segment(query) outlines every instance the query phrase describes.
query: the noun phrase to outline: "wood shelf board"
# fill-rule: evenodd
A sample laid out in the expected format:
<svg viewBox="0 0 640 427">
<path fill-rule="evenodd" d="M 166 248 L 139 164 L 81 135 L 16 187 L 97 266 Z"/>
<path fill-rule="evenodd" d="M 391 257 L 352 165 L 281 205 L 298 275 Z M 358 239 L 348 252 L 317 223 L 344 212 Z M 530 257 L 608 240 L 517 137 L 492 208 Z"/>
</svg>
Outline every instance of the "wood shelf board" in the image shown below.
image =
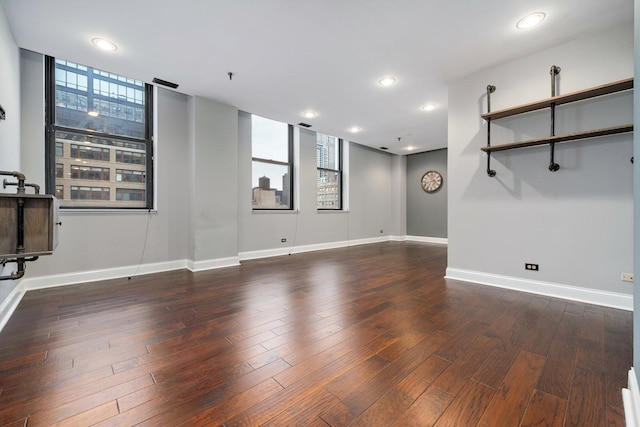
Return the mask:
<svg viewBox="0 0 640 427">
<path fill-rule="evenodd" d="M 579 140 L 617 134 L 632 132 L 633 130 L 633 124 L 629 124 L 613 127 L 593 130 L 582 132 L 540 138 L 518 142 L 505 144 L 496 145 L 488 147 L 481 147 L 481 150 L 485 152 L 493 152 L 544 145 L 551 143 L 559 143 Z"/>
<path fill-rule="evenodd" d="M 486 120 L 491 120 L 503 118 L 551 107 L 552 104 L 560 105 L 601 96 L 623 91 L 633 89 L 633 78 L 621 80 L 575 92 L 548 98 L 517 106 L 482 114 L 481 117 Z"/>
</svg>

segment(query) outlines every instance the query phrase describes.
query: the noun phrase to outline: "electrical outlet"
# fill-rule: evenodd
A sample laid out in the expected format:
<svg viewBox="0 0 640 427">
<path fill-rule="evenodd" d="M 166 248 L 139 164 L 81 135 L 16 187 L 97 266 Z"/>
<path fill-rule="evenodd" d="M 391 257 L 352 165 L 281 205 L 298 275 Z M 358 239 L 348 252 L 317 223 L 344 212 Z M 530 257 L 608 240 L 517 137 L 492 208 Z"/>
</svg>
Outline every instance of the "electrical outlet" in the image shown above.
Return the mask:
<svg viewBox="0 0 640 427">
<path fill-rule="evenodd" d="M 634 277 L 633 273 L 621 273 L 621 280 L 627 282 L 634 282 Z"/>
<path fill-rule="evenodd" d="M 281 243 L 286 243 L 287 239 L 285 238 L 281 238 Z"/>
<path fill-rule="evenodd" d="M 529 263 L 525 263 L 525 269 L 531 271 L 539 271 L 539 265 L 537 264 Z"/>
</svg>

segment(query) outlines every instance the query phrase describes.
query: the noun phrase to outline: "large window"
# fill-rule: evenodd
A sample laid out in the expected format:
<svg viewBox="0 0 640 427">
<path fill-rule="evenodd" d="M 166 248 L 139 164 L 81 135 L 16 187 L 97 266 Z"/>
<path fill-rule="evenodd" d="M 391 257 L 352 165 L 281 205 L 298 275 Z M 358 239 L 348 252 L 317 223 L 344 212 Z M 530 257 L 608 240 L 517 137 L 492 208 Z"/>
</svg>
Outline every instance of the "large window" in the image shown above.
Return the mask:
<svg viewBox="0 0 640 427">
<path fill-rule="evenodd" d="M 316 151 L 317 163 L 317 209 L 322 210 L 342 210 L 342 169 L 341 152 L 342 140 L 335 137 L 317 133 Z"/>
<path fill-rule="evenodd" d="M 126 77 L 63 60 L 47 57 L 46 62 L 47 170 L 47 192 L 58 197 L 63 208 L 148 208 L 153 207 L 152 130 L 152 87 L 142 82 Z"/>
<path fill-rule="evenodd" d="M 291 126 L 283 123 L 252 115 L 252 209 L 293 209 L 292 191 L 293 175 L 292 149 L 293 145 L 292 138 L 293 131 Z"/>
</svg>

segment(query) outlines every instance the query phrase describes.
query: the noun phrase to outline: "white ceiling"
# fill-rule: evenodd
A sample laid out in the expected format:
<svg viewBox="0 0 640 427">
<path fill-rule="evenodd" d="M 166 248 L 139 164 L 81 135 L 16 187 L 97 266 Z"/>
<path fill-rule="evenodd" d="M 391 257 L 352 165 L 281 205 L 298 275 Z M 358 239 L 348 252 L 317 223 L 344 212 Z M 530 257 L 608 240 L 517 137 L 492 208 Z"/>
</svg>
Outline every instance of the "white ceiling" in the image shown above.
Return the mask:
<svg viewBox="0 0 640 427">
<path fill-rule="evenodd" d="M 447 145 L 447 83 L 460 77 L 632 19 L 634 0 L 247 0 L 111 0 L 107 2 L 80 0 L 0 0 L 19 47 L 77 62 L 150 82 L 155 77 L 180 84 L 177 91 L 213 99 L 251 113 L 294 124 L 304 121 L 312 125 L 311 129 L 377 148 L 385 145 L 391 153 L 404 154 L 441 148 Z M 517 30 L 514 23 L 523 16 L 536 11 L 544 11 L 548 18 L 535 29 Z M 94 37 L 105 37 L 115 42 L 120 49 L 111 53 L 99 52 L 89 41 Z M 384 88 L 376 82 L 385 75 L 395 76 L 398 84 Z M 419 108 L 430 101 L 440 106 L 428 114 Z M 313 119 L 303 118 L 301 113 L 309 108 L 319 114 Z M 363 128 L 357 135 L 347 132 L 352 125 Z M 405 149 L 408 144 L 417 147 L 413 152 Z"/>
</svg>

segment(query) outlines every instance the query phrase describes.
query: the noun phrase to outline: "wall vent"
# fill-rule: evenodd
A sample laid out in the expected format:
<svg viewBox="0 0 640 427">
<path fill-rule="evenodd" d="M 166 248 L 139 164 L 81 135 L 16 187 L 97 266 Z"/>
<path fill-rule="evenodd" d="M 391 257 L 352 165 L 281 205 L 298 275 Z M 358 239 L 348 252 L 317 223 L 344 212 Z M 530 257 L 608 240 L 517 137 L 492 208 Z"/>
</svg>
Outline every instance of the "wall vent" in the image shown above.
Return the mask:
<svg viewBox="0 0 640 427">
<path fill-rule="evenodd" d="M 312 125 L 302 122 L 301 121 L 298 125 L 306 128 L 310 128 Z"/>
<path fill-rule="evenodd" d="M 153 78 L 152 82 L 157 84 L 169 87 L 173 89 L 177 89 L 179 85 L 168 81 L 157 78 Z"/>
</svg>

